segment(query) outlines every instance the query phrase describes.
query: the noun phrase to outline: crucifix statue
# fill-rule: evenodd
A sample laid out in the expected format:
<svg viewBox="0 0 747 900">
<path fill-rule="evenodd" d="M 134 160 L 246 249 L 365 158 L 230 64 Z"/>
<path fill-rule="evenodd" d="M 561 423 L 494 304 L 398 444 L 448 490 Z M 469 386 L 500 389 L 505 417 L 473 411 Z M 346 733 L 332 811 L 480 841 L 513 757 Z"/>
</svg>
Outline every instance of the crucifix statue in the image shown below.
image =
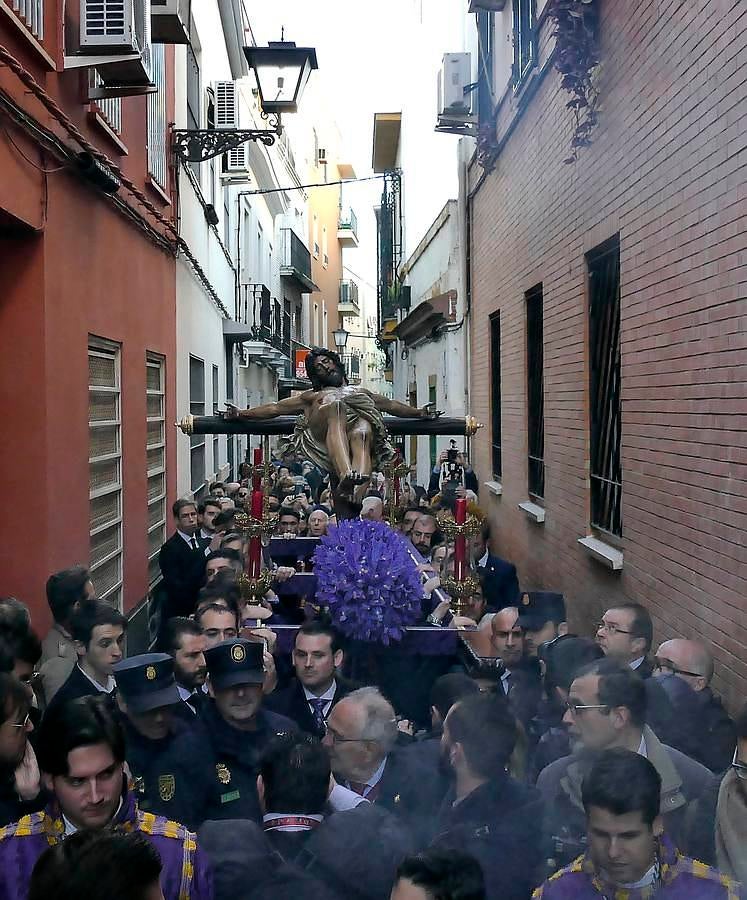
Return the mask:
<svg viewBox="0 0 747 900">
<path fill-rule="evenodd" d="M 395 450 L 389 440 L 383 414 L 404 418 L 435 419 L 441 414 L 427 406 L 418 409 L 357 386 L 349 386 L 339 354 L 316 346 L 308 354 L 305 364 L 312 389 L 282 400 L 245 410 L 227 404 L 228 409 L 223 415 L 226 420 L 259 421 L 285 415 L 299 415 L 288 444 L 301 458 L 309 459 L 337 483 L 336 495 L 348 501 L 361 502 L 372 471 L 380 469 L 395 457 Z"/>
</svg>

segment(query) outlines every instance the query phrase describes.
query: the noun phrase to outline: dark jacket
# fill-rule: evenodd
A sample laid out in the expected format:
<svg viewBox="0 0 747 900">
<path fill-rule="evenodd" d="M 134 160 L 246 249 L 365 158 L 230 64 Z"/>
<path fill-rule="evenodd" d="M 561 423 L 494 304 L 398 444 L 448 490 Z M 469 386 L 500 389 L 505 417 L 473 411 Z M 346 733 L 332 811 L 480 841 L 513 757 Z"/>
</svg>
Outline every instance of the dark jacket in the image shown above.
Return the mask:
<svg viewBox="0 0 747 900">
<path fill-rule="evenodd" d="M 484 567 L 478 567 L 478 571 L 482 571 L 484 579 L 483 588 L 484 595 L 488 606 L 496 610 L 511 606 L 517 606 L 520 594 L 516 569 L 514 565 L 490 553 Z"/>
<path fill-rule="evenodd" d="M 215 764 L 212 757 L 212 747 L 203 730 L 198 727 L 189 727 L 183 719 L 174 717 L 171 734 L 163 740 L 151 740 L 144 737 L 135 729 L 126 717 L 122 716 L 126 740 L 126 759 L 132 776 L 133 786 L 140 809 L 180 822 L 193 831 L 203 822 L 215 799 Z"/>
<path fill-rule="evenodd" d="M 50 797 L 45 790 L 41 789 L 37 797 L 30 801 L 20 800 L 15 787 L 15 771 L 9 771 L 1 770 L 0 775 L 0 827 L 19 820 L 23 816 L 43 809 Z"/>
<path fill-rule="evenodd" d="M 418 843 L 424 841 L 431 832 L 433 819 L 438 810 L 443 799 L 444 784 L 438 772 L 426 767 L 418 757 L 415 746 L 411 745 L 403 748 L 398 747 L 389 753 L 375 800 L 375 805 L 393 813 L 408 827 Z"/>
<path fill-rule="evenodd" d="M 540 773 L 537 783 L 546 805 L 547 813 L 545 824 L 548 855 L 556 861 L 556 867 L 567 865 L 586 849 L 586 827 L 581 795 L 582 780 L 593 764 L 596 754 L 583 752 L 563 758 L 551 764 Z M 649 761 L 655 766 L 662 780 L 661 811 L 666 831 L 685 852 L 690 852 L 686 839 L 686 818 L 689 806 L 699 798 L 711 779 L 711 773 L 701 765 L 677 750 L 661 743 L 650 727 L 644 726 L 643 732 Z"/>
<path fill-rule="evenodd" d="M 95 686 L 76 664 L 68 678 L 59 690 L 55 693 L 44 714 L 70 701 L 87 696 L 95 696 L 103 692 L 97 690 Z"/>
<path fill-rule="evenodd" d="M 320 738 L 324 737 L 325 730 L 321 730 L 316 727 L 313 714 L 304 693 L 302 684 L 295 677 L 290 684 L 282 690 L 274 692 L 265 698 L 264 704 L 266 709 L 286 717 L 295 722 L 299 729 Z M 357 688 L 358 685 L 340 677 L 336 677 L 336 688 L 330 711 L 338 701 Z"/>
<path fill-rule="evenodd" d="M 722 773 L 730 766 L 736 744 L 736 727 L 724 709 L 720 700 L 708 687 L 697 693 L 682 679 L 673 674 L 655 679 L 667 693 L 671 702 L 673 714 L 684 737 L 681 743 L 663 740 L 700 762 L 713 772 Z"/>
<path fill-rule="evenodd" d="M 531 729 L 532 720 L 536 717 L 543 693 L 541 674 L 538 661 L 534 659 L 526 659 L 519 665 L 510 669 L 508 680 L 508 700 L 512 711 L 528 733 Z"/>
<path fill-rule="evenodd" d="M 256 716 L 256 731 L 238 730 L 225 721 L 212 700 L 205 704 L 200 720 L 207 733 L 212 750 L 211 771 L 214 789 L 214 801 L 206 819 L 250 819 L 261 822 L 261 815 L 256 786 L 259 762 L 263 753 L 276 735 L 283 732 L 296 732 L 296 727 L 292 720 L 260 708 Z"/>
<path fill-rule="evenodd" d="M 453 792 L 446 796 L 437 823 L 437 832 L 431 846 L 448 849 L 456 849 L 469 853 L 478 859 L 484 871 L 488 900 L 528 900 L 535 884 L 535 877 L 542 859 L 542 827 L 543 807 L 539 792 L 534 788 L 521 784 L 506 774 L 477 788 L 455 805 Z"/>
<path fill-rule="evenodd" d="M 159 553 L 159 564 L 163 579 L 163 589 L 165 593 L 166 607 L 161 611 L 164 618 L 175 616 L 189 616 L 194 612 L 198 593 L 204 581 L 206 558 L 205 549 L 210 542 L 198 536 L 198 550 L 193 550 L 177 531 L 162 546 Z"/>
</svg>

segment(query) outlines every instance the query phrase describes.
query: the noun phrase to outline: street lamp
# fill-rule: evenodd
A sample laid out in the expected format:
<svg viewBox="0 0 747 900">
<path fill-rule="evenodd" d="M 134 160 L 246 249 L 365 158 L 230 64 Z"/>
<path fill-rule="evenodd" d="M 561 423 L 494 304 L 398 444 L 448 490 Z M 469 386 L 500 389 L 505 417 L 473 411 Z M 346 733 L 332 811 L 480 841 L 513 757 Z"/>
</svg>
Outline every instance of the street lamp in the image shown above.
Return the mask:
<svg viewBox="0 0 747 900">
<path fill-rule="evenodd" d="M 172 135 L 172 148 L 175 155 L 184 161 L 201 162 L 223 154 L 251 140 L 271 146 L 282 132 L 281 112 L 296 113 L 300 99 L 312 70 L 318 68 L 315 48 L 298 48 L 293 41 L 270 42 L 267 47 L 243 47 L 250 68 L 254 71 L 260 94 L 262 117 L 270 122 L 272 127 L 267 129 L 205 129 L 173 130 Z"/>
<path fill-rule="evenodd" d="M 345 349 L 350 333 L 343 327 L 339 327 L 333 331 L 333 336 L 335 344 L 338 350 L 341 351 Z"/>
</svg>

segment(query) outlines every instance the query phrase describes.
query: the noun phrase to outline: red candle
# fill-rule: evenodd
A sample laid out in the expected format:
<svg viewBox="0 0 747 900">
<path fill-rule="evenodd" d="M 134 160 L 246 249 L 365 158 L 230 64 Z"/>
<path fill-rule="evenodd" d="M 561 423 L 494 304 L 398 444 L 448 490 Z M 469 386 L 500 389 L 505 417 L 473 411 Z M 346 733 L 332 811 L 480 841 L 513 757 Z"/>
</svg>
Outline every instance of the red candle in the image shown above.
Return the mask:
<svg viewBox="0 0 747 900">
<path fill-rule="evenodd" d="M 261 536 L 252 536 L 249 541 L 248 564 L 248 573 L 250 578 L 258 578 L 261 567 Z M 256 521 L 261 521 L 263 510 L 263 494 L 261 490 L 256 489 L 252 492 L 251 505 L 251 518 Z"/>
<path fill-rule="evenodd" d="M 465 580 L 466 572 L 466 536 L 463 534 L 456 536 L 454 551 L 454 571 L 455 579 L 460 582 Z M 467 511 L 467 501 L 464 497 L 456 500 L 455 509 L 455 521 L 457 525 L 463 525 L 466 523 Z"/>
<path fill-rule="evenodd" d="M 400 503 L 400 477 L 394 477 L 393 482 L 393 506 L 398 507 Z"/>
<path fill-rule="evenodd" d="M 262 448 L 255 448 L 253 452 L 253 465 L 254 467 L 252 479 L 252 485 L 253 491 L 261 491 L 261 483 L 262 479 L 259 469 L 262 463 Z"/>
</svg>

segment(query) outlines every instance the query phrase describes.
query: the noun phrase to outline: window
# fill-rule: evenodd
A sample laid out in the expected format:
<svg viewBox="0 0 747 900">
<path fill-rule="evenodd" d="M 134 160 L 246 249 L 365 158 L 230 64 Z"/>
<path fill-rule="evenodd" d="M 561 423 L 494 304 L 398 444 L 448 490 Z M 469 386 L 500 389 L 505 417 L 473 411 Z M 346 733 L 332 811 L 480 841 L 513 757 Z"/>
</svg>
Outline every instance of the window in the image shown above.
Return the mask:
<svg viewBox="0 0 747 900">
<path fill-rule="evenodd" d="M 192 45 L 187 45 L 187 128 L 191 130 L 198 130 L 201 126 L 201 110 L 200 106 L 201 100 L 200 71 L 198 61 Z M 199 180 L 200 172 L 200 162 L 190 162 L 188 163 Z"/>
<path fill-rule="evenodd" d="M 328 242 L 327 227 L 328 226 L 324 225 L 322 231 L 322 248 L 323 264 L 324 268 L 327 268 L 329 263 L 328 250 Z"/>
<path fill-rule="evenodd" d="M 212 369 L 212 411 L 213 415 L 218 415 L 219 409 L 219 369 L 217 365 L 213 364 Z M 219 455 L 219 435 L 212 435 L 213 472 L 217 475 L 220 466 Z"/>
<path fill-rule="evenodd" d="M 481 124 L 492 120 L 494 103 L 494 56 L 493 52 L 494 30 L 494 14 L 486 10 L 478 10 L 477 15 L 478 45 L 478 119 Z"/>
<path fill-rule="evenodd" d="M 431 471 L 435 467 L 437 460 L 437 436 L 432 434 L 429 438 L 429 450 Z M 432 384 L 429 387 L 429 392 L 428 401 L 432 409 L 436 410 L 437 398 L 437 393 L 436 386 Z M 430 377 L 435 381 L 435 376 Z"/>
<path fill-rule="evenodd" d="M 204 492 L 206 478 L 205 435 L 191 435 L 190 440 L 190 487 L 197 499 Z M 200 416 L 205 415 L 205 380 L 204 361 L 190 355 L 189 361 L 190 377 L 190 414 Z"/>
<path fill-rule="evenodd" d="M 495 479 L 500 481 L 502 476 L 502 424 L 501 393 L 501 333 L 500 312 L 496 312 L 490 319 L 490 358 L 492 391 L 491 396 L 491 430 L 492 452 L 492 472 Z"/>
<path fill-rule="evenodd" d="M 589 277 L 590 405 L 590 455 L 591 523 L 593 527 L 618 536 L 622 536 L 621 404 L 620 299 L 620 258 L 619 235 L 587 253 Z"/>
<path fill-rule="evenodd" d="M 520 84 L 529 72 L 534 62 L 534 50 L 535 0 L 513 0 L 513 31 L 514 53 L 514 81 L 516 85 Z"/>
<path fill-rule="evenodd" d="M 312 344 L 316 346 L 319 344 L 319 307 L 318 303 L 313 303 L 313 315 L 311 336 L 312 338 Z"/>
<path fill-rule="evenodd" d="M 158 555 L 160 548 L 166 539 L 166 485 L 165 402 L 165 361 L 163 356 L 149 352 L 146 356 L 146 405 L 147 427 L 146 437 L 148 564 L 149 585 L 153 585 L 160 578 L 160 568 L 158 562 Z"/>
<path fill-rule="evenodd" d="M 223 189 L 223 230 L 224 228 L 223 238 L 224 244 L 229 254 L 233 255 L 233 250 L 232 246 L 231 233 L 230 199 L 228 190 L 225 186 Z"/>
<path fill-rule="evenodd" d="M 163 188 L 167 189 L 167 134 L 168 124 L 166 95 L 165 44 L 153 44 L 151 48 L 151 76 L 158 89 L 156 93 L 149 94 L 147 100 L 148 142 L 148 171 L 155 181 Z"/>
<path fill-rule="evenodd" d="M 411 435 L 409 451 L 411 465 L 417 465 L 418 447 L 418 439 L 416 435 Z M 417 408 L 418 404 L 417 399 L 417 383 L 411 383 L 409 390 L 409 405 L 414 408 Z"/>
<path fill-rule="evenodd" d="M 313 251 L 314 258 L 318 258 L 320 250 L 319 243 L 319 237 L 318 218 L 317 214 L 313 214 L 312 227 Z"/>
<path fill-rule="evenodd" d="M 528 489 L 531 499 L 544 499 L 545 479 L 544 456 L 544 408 L 543 385 L 543 290 L 541 284 L 526 293 L 527 387 L 528 468 Z"/>
<path fill-rule="evenodd" d="M 91 101 L 95 106 L 97 111 L 109 126 L 117 135 L 121 134 L 122 128 L 122 98 L 99 98 Z M 89 90 L 102 86 L 104 82 L 97 70 L 89 69 Z"/>
<path fill-rule="evenodd" d="M 122 515 L 120 345 L 90 337 L 88 351 L 89 381 L 89 523 L 90 545 L 89 569 L 99 597 L 117 608 L 122 609 Z"/>
</svg>

